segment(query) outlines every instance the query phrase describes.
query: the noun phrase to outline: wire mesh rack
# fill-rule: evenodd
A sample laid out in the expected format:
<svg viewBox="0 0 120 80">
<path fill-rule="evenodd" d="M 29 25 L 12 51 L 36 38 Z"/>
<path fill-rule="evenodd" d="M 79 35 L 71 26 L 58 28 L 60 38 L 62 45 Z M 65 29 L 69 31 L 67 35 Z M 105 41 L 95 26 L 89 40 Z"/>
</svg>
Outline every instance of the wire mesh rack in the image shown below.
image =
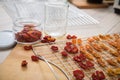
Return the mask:
<svg viewBox="0 0 120 80">
<path fill-rule="evenodd" d="M 103 36 L 103 34 L 101 38 L 100 37 L 102 35 L 97 36 L 95 36 L 101 40 L 93 42 L 93 44 L 95 44 L 99 46 L 102 44 L 105 44 L 103 45 L 107 46 L 108 50 L 96 51 L 98 50 L 94 48 L 90 42 L 89 44 L 87 38 L 82 39 L 82 45 L 75 44 L 77 45 L 77 47 L 88 45 L 90 45 L 95 52 L 101 56 L 101 58 L 106 65 L 105 67 L 100 66 L 99 63 L 98 63 L 96 58 L 94 57 L 92 61 L 94 63 L 94 67 L 90 69 L 88 69 L 86 70 L 81 68 L 78 63 L 73 60 L 73 57 L 76 55 L 81 54 L 83 53 L 79 52 L 76 54 L 69 54 L 67 58 L 63 57 L 60 53 L 64 50 L 64 46 L 67 44 L 65 43 L 70 41 L 69 40 L 65 40 L 56 42 L 55 43 L 47 44 L 37 44 L 33 46 L 34 50 L 38 53 L 36 54 L 43 56 L 49 61 L 60 67 L 62 70 L 66 72 L 70 79 L 71 80 L 75 80 L 75 77 L 73 75 L 73 71 L 78 69 L 83 70 L 83 71 L 85 75 L 84 79 L 82 80 L 92 80 L 92 78 L 91 77 L 94 72 L 98 70 L 99 71 L 103 71 L 106 77 L 106 79 L 104 80 L 118 80 L 119 76 L 120 77 L 119 75 L 115 76 L 109 76 L 108 73 L 107 69 L 109 68 L 113 69 L 116 68 L 120 68 L 120 63 L 118 62 L 117 62 L 116 58 L 120 56 L 120 54 L 116 56 L 110 52 L 109 51 L 117 52 L 117 49 L 113 46 L 108 43 L 108 41 L 114 41 L 118 39 L 120 39 L 120 34 L 118 33 L 115 34 L 105 35 Z M 58 52 L 54 52 L 51 50 L 51 46 L 58 46 L 59 50 Z M 111 65 L 107 60 L 111 61 L 115 63 L 115 65 Z M 106 37 L 105 36 L 107 37 L 105 38 L 109 38 L 108 39 L 101 39 L 103 37 L 104 38 Z M 86 51 L 88 52 L 87 49 Z M 79 50 L 80 52 L 80 49 Z"/>
</svg>

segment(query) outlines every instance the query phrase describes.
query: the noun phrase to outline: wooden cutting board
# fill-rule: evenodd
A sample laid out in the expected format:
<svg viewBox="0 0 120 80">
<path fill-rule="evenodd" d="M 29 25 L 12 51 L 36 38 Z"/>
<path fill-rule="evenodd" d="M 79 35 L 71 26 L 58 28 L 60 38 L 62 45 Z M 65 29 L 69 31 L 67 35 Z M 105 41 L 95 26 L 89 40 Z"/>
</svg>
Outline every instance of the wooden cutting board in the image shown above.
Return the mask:
<svg viewBox="0 0 120 80">
<path fill-rule="evenodd" d="M 105 8 L 109 6 L 109 5 L 105 3 L 101 4 L 98 4 L 88 3 L 87 0 L 69 0 L 71 3 L 79 8 L 87 9 L 94 8 Z"/>
<path fill-rule="evenodd" d="M 22 46 L 23 45 L 19 45 L 19 43 L 13 50 L 10 54 L 2 64 L 0 64 L 0 80 L 55 80 L 55 77 L 54 76 L 46 64 L 46 63 L 40 60 L 37 62 L 33 62 L 31 59 L 31 55 L 33 55 L 33 52 L 31 51 L 25 51 Z M 63 73 L 60 70 L 53 66 L 59 78 L 59 80 L 67 80 Z M 28 63 L 27 67 L 25 68 L 21 67 L 21 64 L 22 60 L 26 60 Z"/>
</svg>

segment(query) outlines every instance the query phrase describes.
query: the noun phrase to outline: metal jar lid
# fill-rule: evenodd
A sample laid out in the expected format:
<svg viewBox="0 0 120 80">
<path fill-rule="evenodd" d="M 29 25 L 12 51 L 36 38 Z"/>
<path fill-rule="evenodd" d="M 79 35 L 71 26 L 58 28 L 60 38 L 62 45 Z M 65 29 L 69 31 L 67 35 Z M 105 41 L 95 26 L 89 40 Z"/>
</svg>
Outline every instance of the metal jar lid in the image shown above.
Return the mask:
<svg viewBox="0 0 120 80">
<path fill-rule="evenodd" d="M 13 35 L 12 31 L 4 30 L 6 31 L 0 31 L 0 50 L 8 49 L 14 47 L 16 43 L 14 39 L 14 35 Z"/>
</svg>

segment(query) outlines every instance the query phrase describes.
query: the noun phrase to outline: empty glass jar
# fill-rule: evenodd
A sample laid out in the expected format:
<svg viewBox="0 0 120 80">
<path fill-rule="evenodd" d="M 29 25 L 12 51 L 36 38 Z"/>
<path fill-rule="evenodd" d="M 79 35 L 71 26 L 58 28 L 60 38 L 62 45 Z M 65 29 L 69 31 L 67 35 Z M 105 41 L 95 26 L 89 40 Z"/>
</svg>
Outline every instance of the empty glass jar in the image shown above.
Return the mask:
<svg viewBox="0 0 120 80">
<path fill-rule="evenodd" d="M 52 35 L 50 36 L 56 37 L 60 37 L 66 34 L 67 20 L 68 10 L 68 6 L 67 2 L 65 2 L 61 0 L 48 0 L 50 1 L 46 2 L 45 7 L 45 25 L 44 30 L 45 34 Z"/>
</svg>

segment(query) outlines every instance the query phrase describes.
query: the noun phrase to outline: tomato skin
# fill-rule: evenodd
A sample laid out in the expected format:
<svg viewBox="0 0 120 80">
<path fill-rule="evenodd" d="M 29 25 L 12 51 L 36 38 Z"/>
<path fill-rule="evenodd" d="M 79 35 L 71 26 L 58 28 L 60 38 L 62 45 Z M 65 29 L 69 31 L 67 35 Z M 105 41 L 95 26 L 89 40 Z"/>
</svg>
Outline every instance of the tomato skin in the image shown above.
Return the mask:
<svg viewBox="0 0 120 80">
<path fill-rule="evenodd" d="M 73 74 L 76 79 L 77 80 L 83 80 L 84 76 L 85 76 L 83 71 L 81 70 L 75 70 L 74 69 Z"/>
<path fill-rule="evenodd" d="M 35 62 L 39 61 L 39 58 L 37 56 L 33 55 L 31 57 L 32 61 L 36 61 Z"/>
</svg>

